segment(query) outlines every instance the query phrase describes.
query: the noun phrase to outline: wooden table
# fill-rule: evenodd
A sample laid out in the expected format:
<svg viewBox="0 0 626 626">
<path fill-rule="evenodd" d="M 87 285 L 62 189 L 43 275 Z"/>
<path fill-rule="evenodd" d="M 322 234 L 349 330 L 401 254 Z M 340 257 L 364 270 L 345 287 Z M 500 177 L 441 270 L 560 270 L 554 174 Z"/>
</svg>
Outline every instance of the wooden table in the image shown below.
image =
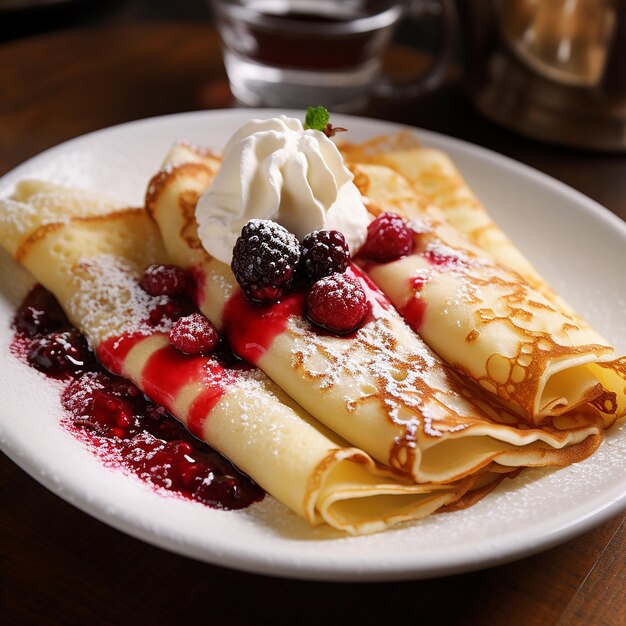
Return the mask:
<svg viewBox="0 0 626 626">
<path fill-rule="evenodd" d="M 624 513 L 580 537 L 552 550 L 517 562 L 469 574 L 424 581 L 364 585 L 300 582 L 245 574 L 197 562 L 152 547 L 112 529 L 56 498 L 4 457 L 0 461 L 0 605 L 8 624 L 163 624 L 201 619 L 206 622 L 271 624 L 282 623 L 400 623 L 528 626 L 591 624 L 621 626 L 625 625 L 626 543 Z M 217 40 L 209 25 L 157 24 L 111 30 L 82 30 L 21 40 L 0 47 L 0 174 L 50 146 L 83 133 L 125 121 L 188 110 L 231 105 Z M 497 128 L 473 112 L 454 83 L 435 96 L 400 106 L 374 102 L 368 114 L 440 131 L 481 144 L 529 164 L 572 185 L 626 219 L 626 156 L 587 153 L 543 145 Z"/>
</svg>

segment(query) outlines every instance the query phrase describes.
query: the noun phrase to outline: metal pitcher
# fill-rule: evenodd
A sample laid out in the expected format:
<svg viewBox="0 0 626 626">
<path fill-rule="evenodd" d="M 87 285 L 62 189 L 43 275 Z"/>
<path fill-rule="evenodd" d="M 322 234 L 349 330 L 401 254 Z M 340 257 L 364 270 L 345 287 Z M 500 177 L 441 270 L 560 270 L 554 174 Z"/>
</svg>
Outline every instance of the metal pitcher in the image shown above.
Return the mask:
<svg viewBox="0 0 626 626">
<path fill-rule="evenodd" d="M 532 137 L 560 144 L 599 150 L 626 151 L 626 0 L 458 0 L 467 27 L 468 45 L 467 89 L 475 105 L 484 115 L 505 126 Z"/>
</svg>

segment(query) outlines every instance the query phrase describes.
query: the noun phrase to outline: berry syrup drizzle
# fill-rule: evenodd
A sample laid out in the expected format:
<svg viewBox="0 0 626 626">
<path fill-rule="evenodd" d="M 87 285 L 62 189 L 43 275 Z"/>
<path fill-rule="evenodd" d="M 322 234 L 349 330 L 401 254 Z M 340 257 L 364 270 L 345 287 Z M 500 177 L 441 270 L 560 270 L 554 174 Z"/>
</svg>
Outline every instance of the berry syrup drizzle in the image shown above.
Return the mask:
<svg viewBox="0 0 626 626">
<path fill-rule="evenodd" d="M 241 290 L 237 289 L 226 303 L 222 315 L 223 331 L 235 353 L 251 364 L 257 364 L 269 348 L 276 337 L 286 330 L 290 318 L 294 316 L 306 318 L 306 294 L 308 287 L 299 285 L 277 302 L 262 304 L 250 302 L 245 298 Z M 309 329 L 319 335 L 352 339 L 361 327 L 375 320 L 375 309 L 387 310 L 392 306 L 380 289 L 358 267 L 351 265 L 346 270 L 346 274 L 357 281 L 364 290 L 368 308 L 368 312 L 359 326 L 352 332 L 340 335 L 312 324 Z"/>
<path fill-rule="evenodd" d="M 445 247 L 429 247 L 419 254 L 428 262 L 433 270 L 422 270 L 407 280 L 413 295 L 399 311 L 411 328 L 418 333 L 423 325 L 427 309 L 427 302 L 420 297 L 420 293 L 432 276 L 432 272 L 452 271 L 461 269 L 467 266 L 467 261 L 456 254 L 452 250 L 448 251 Z"/>
<path fill-rule="evenodd" d="M 403 241 L 397 239 L 402 230 L 399 226 L 395 231 L 391 232 L 390 239 L 383 242 L 382 250 L 378 250 L 376 246 L 381 244 L 368 236 L 368 240 L 360 252 L 357 261 L 361 269 L 366 275 L 371 273 L 381 266 L 391 264 L 409 254 L 413 254 L 424 258 L 435 272 L 459 270 L 468 266 L 467 260 L 453 250 L 441 245 L 428 245 L 424 248 L 419 245 L 419 238 L 423 231 L 413 231 L 412 235 L 413 241 L 411 246 L 404 246 Z M 421 298 L 421 292 L 433 274 L 427 270 L 421 270 L 416 275 L 409 278 L 407 282 L 412 295 L 403 307 L 398 307 L 398 311 L 413 330 L 419 332 L 423 324 L 427 310 L 427 302 Z M 384 214 L 370 224 L 371 228 L 380 218 L 388 215 Z M 405 229 L 407 237 L 411 231 L 405 223 Z"/>
<path fill-rule="evenodd" d="M 421 273 L 412 277 L 408 280 L 413 295 L 399 311 L 405 320 L 414 331 L 419 331 L 423 323 L 427 307 L 426 303 L 420 296 L 421 291 L 429 279 L 429 273 Z"/>
<path fill-rule="evenodd" d="M 133 383 L 109 373 L 98 363 L 85 338 L 72 327 L 54 297 L 41 286 L 36 286 L 27 296 L 14 317 L 15 333 L 11 347 L 13 354 L 50 377 L 60 381 L 62 386 L 61 401 L 66 413 L 62 425 L 98 456 L 106 466 L 134 474 L 155 488 L 219 509 L 241 509 L 263 498 L 265 492 L 246 476 L 242 474 L 227 460 L 204 443 L 194 438 L 163 407 L 151 402 Z"/>
</svg>

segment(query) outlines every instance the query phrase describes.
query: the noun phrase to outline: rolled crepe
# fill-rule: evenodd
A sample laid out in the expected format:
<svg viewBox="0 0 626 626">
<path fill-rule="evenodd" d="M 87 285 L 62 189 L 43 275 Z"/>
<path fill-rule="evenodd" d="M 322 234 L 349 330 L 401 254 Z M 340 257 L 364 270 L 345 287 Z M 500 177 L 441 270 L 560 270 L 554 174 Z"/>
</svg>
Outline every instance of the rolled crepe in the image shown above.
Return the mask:
<svg viewBox="0 0 626 626">
<path fill-rule="evenodd" d="M 316 331 L 304 316 L 304 294 L 296 290 L 278 303 L 258 306 L 245 301 L 229 267 L 207 255 L 198 239 L 194 211 L 198 196 L 208 188 L 220 163 L 218 157 L 176 146 L 148 187 L 146 207 L 159 226 L 168 252 L 175 263 L 191 270 L 198 285 L 197 304 L 209 319 L 225 333 L 234 349 L 265 372 L 303 407 L 337 434 L 402 475 L 419 482 L 448 482 L 471 474 L 493 461 L 504 466 L 562 465 L 584 457 L 597 447 L 602 425 L 594 410 L 585 410 L 542 429 L 530 428 L 486 393 L 459 380 L 406 325 L 384 297 L 360 272 L 352 270 L 367 294 L 372 313 L 360 330 L 348 336 L 340 337 Z"/>
<path fill-rule="evenodd" d="M 85 204 L 83 194 L 31 181 L 19 185 L 13 199 L 0 201 L 0 242 L 59 300 L 72 322 L 88 337 L 102 363 L 114 373 L 128 378 L 185 424 L 191 432 L 225 455 L 272 495 L 313 524 L 325 523 L 351 533 L 376 532 L 400 521 L 418 519 L 447 504 L 458 503 L 477 478 L 493 487 L 500 477 L 487 471 L 449 486 L 409 484 L 373 462 L 367 454 L 345 443 L 318 423 L 257 369 L 246 367 L 229 367 L 215 358 L 183 355 L 169 344 L 167 333 L 170 324 L 166 319 L 156 326 L 148 322 L 151 310 L 167 304 L 167 298 L 148 296 L 137 283 L 147 264 L 168 262 L 157 228 L 142 209 L 121 209 L 109 214 L 110 205 L 92 196 Z M 54 203 L 53 212 L 45 209 Z"/>
<path fill-rule="evenodd" d="M 421 145 L 416 136 L 410 131 L 402 131 L 395 134 L 380 136 L 359 144 L 342 144 L 340 148 L 346 160 L 352 164 L 374 164 L 383 165 L 400 174 L 411 188 L 413 203 L 417 197 L 420 207 L 433 205 L 442 211 L 449 223 L 463 233 L 472 245 L 484 251 L 501 266 L 509 268 L 519 275 L 536 291 L 540 293 L 558 310 L 574 318 L 577 325 L 595 336 L 593 343 L 604 344 L 608 343 L 581 318 L 563 298 L 543 279 L 535 268 L 493 220 L 486 209 L 468 185 L 448 155 L 443 151 Z M 626 375 L 626 361 L 622 359 L 601 368 L 591 367 L 599 378 L 605 380 L 610 388 L 624 387 Z M 360 180 L 362 186 L 368 182 L 366 177 Z M 387 190 L 386 196 L 395 194 Z"/>
<path fill-rule="evenodd" d="M 463 178 L 451 159 L 446 153 L 438 149 L 422 146 L 416 136 L 407 130 L 394 135 L 380 136 L 359 144 L 343 144 L 340 149 L 346 160 L 353 164 L 376 164 L 385 166 L 401 175 L 412 190 L 412 198 L 401 212 L 410 217 L 418 217 L 421 212 L 415 207 L 435 206 L 442 211 L 449 223 L 463 233 L 472 245 L 484 251 L 501 266 L 512 270 L 519 275 L 559 311 L 574 319 L 577 327 L 586 331 L 590 343 L 604 345 L 609 344 L 557 294 L 494 221 Z M 617 414 L 622 414 L 626 409 L 626 403 L 622 400 L 626 386 L 626 360 L 622 358 L 601 367 L 589 365 L 588 367 L 605 388 L 622 390 L 615 398 L 619 405 Z M 356 177 L 362 190 L 368 183 L 368 176 L 360 177 L 357 172 Z M 397 192 L 390 192 L 388 188 L 384 193 L 387 198 Z M 377 184 L 377 193 L 383 192 L 381 186 Z M 549 401 L 542 406 L 551 406 Z"/>
<path fill-rule="evenodd" d="M 465 181 L 448 155 L 443 151 L 421 145 L 416 136 L 407 130 L 393 135 L 377 137 L 359 144 L 341 144 L 340 149 L 347 162 L 351 164 L 374 164 L 383 165 L 402 175 L 413 192 L 411 196 L 419 198 L 422 206 L 434 204 L 443 212 L 449 223 L 464 233 L 473 245 L 488 252 L 491 257 L 499 263 L 514 270 L 549 299 L 560 299 L 541 278 L 537 271 L 492 219 Z"/>
<path fill-rule="evenodd" d="M 353 166 L 360 191 L 368 200 L 368 208 L 374 216 L 382 211 L 392 211 L 407 217 L 416 233 L 414 253 L 391 263 L 380 264 L 363 261 L 370 277 L 380 286 L 409 324 L 428 344 L 457 371 L 497 396 L 531 424 L 539 424 L 587 403 L 593 403 L 607 428 L 625 411 L 624 379 L 619 376 L 620 368 L 615 366 L 615 350 L 577 317 L 564 311 L 508 268 L 499 264 L 450 224 L 441 210 L 420 200 L 404 177 L 386 166 L 361 164 Z M 609 371 L 613 373 L 615 380 L 608 380 Z"/>
<path fill-rule="evenodd" d="M 49 182 L 29 179 L 18 182 L 12 197 L 2 199 L 2 215 L 0 221 L 0 238 L 3 245 L 14 258 L 21 260 L 22 254 L 20 247 L 26 250 L 31 246 L 30 241 L 41 233 L 40 228 L 55 228 L 54 224 L 62 223 L 68 216 L 79 217 L 102 215 L 124 207 L 110 200 L 83 190 L 71 190 Z"/>
<path fill-rule="evenodd" d="M 498 263 L 513 270 L 554 305 L 557 310 L 574 318 L 577 326 L 586 330 L 593 343 L 600 344 L 608 343 L 555 292 L 492 219 L 486 209 L 467 184 L 448 155 L 439 150 L 422 146 L 413 133 L 405 131 L 393 135 L 381 136 L 360 144 L 345 144 L 340 147 L 345 158 L 352 163 L 364 163 L 385 165 L 405 177 L 422 206 L 433 204 L 442 210 L 450 223 L 464 233 L 472 244 L 483 250 Z M 620 356 L 612 360 L 587 365 L 604 387 L 616 391 L 617 415 L 623 415 L 626 411 L 626 357 Z"/>
</svg>

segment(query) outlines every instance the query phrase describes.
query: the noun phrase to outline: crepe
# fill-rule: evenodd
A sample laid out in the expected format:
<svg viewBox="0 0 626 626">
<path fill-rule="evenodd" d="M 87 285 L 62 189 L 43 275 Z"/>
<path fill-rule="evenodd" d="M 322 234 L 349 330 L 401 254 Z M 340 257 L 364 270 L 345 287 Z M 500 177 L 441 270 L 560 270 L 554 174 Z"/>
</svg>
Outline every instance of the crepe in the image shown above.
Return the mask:
<svg viewBox="0 0 626 626">
<path fill-rule="evenodd" d="M 559 299 L 550 296 L 549 288 L 538 290 L 507 266 L 497 261 L 451 224 L 448 215 L 416 193 L 407 179 L 387 166 L 352 163 L 356 184 L 367 199 L 369 210 L 374 216 L 383 211 L 397 212 L 407 218 L 416 233 L 414 254 L 383 265 L 362 260 L 369 275 L 383 290 L 415 331 L 457 371 L 497 396 L 532 425 L 541 424 L 584 404 L 593 403 L 607 428 L 626 411 L 626 401 L 623 360 L 616 359 L 614 348 L 574 314 L 558 304 Z M 507 240 L 504 249 L 511 250 L 513 245 Z"/>
<path fill-rule="evenodd" d="M 13 199 L 0 201 L 0 241 L 59 301 L 74 324 L 87 336 L 101 361 L 114 373 L 129 378 L 154 400 L 162 404 L 192 432 L 220 451 L 276 498 L 313 524 L 325 523 L 353 534 L 380 531 L 394 523 L 426 516 L 444 505 L 462 506 L 470 503 L 499 481 L 501 474 L 486 471 L 449 486 L 410 484 L 375 463 L 365 452 L 348 445 L 318 423 L 257 369 L 243 366 L 229 367 L 216 358 L 184 355 L 168 344 L 166 319 L 155 326 L 147 322 L 150 311 L 167 303 L 167 298 L 148 296 L 137 283 L 146 265 L 168 261 L 156 228 L 143 209 L 119 209 L 110 213 L 111 205 L 92 196 L 34 181 L 19 184 Z M 471 499 L 461 500 L 476 481 L 478 489 Z"/>
<path fill-rule="evenodd" d="M 418 198 L 422 206 L 434 204 L 444 213 L 449 223 L 464 233 L 472 244 L 486 251 L 497 262 L 512 269 L 524 278 L 530 285 L 543 292 L 548 299 L 555 299 L 567 307 L 557 294 L 552 291 L 532 265 L 491 218 L 483 206 L 464 180 L 451 159 L 444 151 L 422 145 L 413 133 L 406 131 L 393 135 L 380 136 L 359 144 L 344 143 L 339 146 L 346 161 L 351 164 L 372 164 L 383 165 L 397 172 L 405 178 L 412 190 L 411 196 Z"/>
<path fill-rule="evenodd" d="M 400 174 L 412 189 L 411 197 L 418 200 L 420 207 L 435 205 L 443 212 L 448 222 L 465 235 L 471 244 L 484 251 L 501 266 L 509 268 L 518 274 L 530 285 L 547 299 L 560 311 L 576 318 L 577 324 L 594 333 L 599 343 L 606 343 L 543 278 L 530 262 L 493 220 L 484 206 L 468 185 L 449 156 L 441 150 L 422 145 L 413 132 L 401 131 L 395 134 L 378 136 L 361 143 L 342 143 L 339 147 L 348 164 L 368 164 L 383 165 Z M 387 194 L 394 195 L 394 191 L 388 190 Z"/>
<path fill-rule="evenodd" d="M 219 157 L 186 145 L 175 147 L 165 160 L 164 168 L 149 183 L 145 206 L 159 226 L 168 252 L 175 263 L 189 269 L 196 278 L 198 289 L 197 304 L 207 317 L 225 333 L 236 352 L 260 368 L 312 415 L 346 440 L 412 481 L 446 483 L 472 474 L 493 461 L 505 467 L 569 464 L 590 454 L 600 442 L 603 425 L 594 408 L 588 407 L 542 429 L 531 428 L 483 391 L 459 380 L 403 322 L 384 296 L 355 268 L 349 270 L 361 283 L 367 295 L 372 313 L 366 323 L 355 333 L 342 337 L 316 331 L 304 316 L 304 294 L 297 290 L 273 305 L 257 306 L 246 302 L 229 267 L 206 254 L 197 237 L 194 211 L 198 196 L 208 188 L 219 166 Z"/>
<path fill-rule="evenodd" d="M 465 181 L 449 156 L 442 151 L 421 145 L 412 132 L 401 132 L 395 135 L 381 136 L 360 144 L 345 144 L 342 148 L 343 155 L 352 163 L 368 163 L 385 165 L 404 176 L 415 193 L 421 206 L 435 205 L 443 212 L 450 223 L 467 236 L 470 243 L 483 250 L 500 265 L 512 269 L 537 291 L 550 301 L 557 310 L 572 317 L 578 327 L 585 329 L 592 343 L 605 345 L 609 343 L 558 294 L 552 288 L 493 220 L 486 209 Z M 619 356 L 613 360 L 587 365 L 605 389 L 615 390 L 617 406 L 616 415 L 621 416 L 626 412 L 626 356 Z"/>
</svg>

